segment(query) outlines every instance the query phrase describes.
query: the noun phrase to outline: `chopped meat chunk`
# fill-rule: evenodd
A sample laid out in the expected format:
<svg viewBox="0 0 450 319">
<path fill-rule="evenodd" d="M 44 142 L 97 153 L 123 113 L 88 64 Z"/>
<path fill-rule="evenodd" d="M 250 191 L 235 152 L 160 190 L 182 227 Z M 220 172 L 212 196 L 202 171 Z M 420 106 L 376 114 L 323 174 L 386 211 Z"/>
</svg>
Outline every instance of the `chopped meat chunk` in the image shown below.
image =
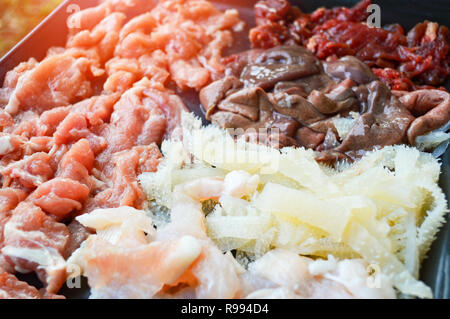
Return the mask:
<svg viewBox="0 0 450 319">
<path fill-rule="evenodd" d="M 97 195 L 92 202 L 88 205 L 89 209 L 93 206 L 102 207 L 112 207 L 129 206 L 141 208 L 145 207 L 146 203 L 146 197 L 137 180 L 137 176 L 142 173 L 155 171 L 160 161 L 161 155 L 156 145 L 154 144 L 147 146 L 138 146 L 134 147 L 130 150 L 115 153 L 112 159 L 112 181 L 113 187 L 107 189 Z"/>
<path fill-rule="evenodd" d="M 274 129 L 279 129 L 278 146 L 303 146 L 318 151 L 317 160 L 331 164 L 341 160 L 351 161 L 360 157 L 366 152 L 385 146 L 406 143 L 413 145 L 417 136 L 426 134 L 445 125 L 450 119 L 449 110 L 448 93 L 440 90 L 420 90 L 412 93 L 397 91 L 393 94 L 388 86 L 379 81 L 368 66 L 351 55 L 331 61 L 321 62 L 304 48 L 286 45 L 265 50 L 256 49 L 227 58 L 229 75 L 209 85 L 200 91 L 200 101 L 205 111 L 207 119 L 224 128 L 240 129 L 246 138 L 258 142 L 273 140 Z M 352 126 L 346 136 L 340 136 L 333 121 L 345 118 Z"/>
<path fill-rule="evenodd" d="M 20 272 L 36 272 L 46 288 L 39 292 L 31 287 L 29 293 L 38 298 L 60 298 L 56 294 L 66 278 L 65 261 L 89 235 L 89 230 L 72 219 L 100 207 L 117 207 L 126 205 L 141 209 L 149 205 L 136 177 L 141 173 L 156 170 L 161 157 L 158 147 L 165 138 L 182 138 L 181 114 L 187 108 L 175 92 L 193 88 L 197 90 L 222 76 L 225 70 L 221 55 L 233 42 L 232 32 L 242 30 L 243 26 L 236 10 L 219 11 L 207 0 L 191 0 L 151 1 L 145 0 L 103 0 L 95 7 L 74 13 L 69 19 L 70 28 L 65 47 L 50 48 L 41 62 L 32 58 L 9 71 L 0 90 L 0 237 L 0 267 L 9 273 Z M 3 289 L 0 282 L 0 296 L 14 297 L 13 289 Z M 8 275 L 5 281 L 14 286 L 15 277 Z"/>
<path fill-rule="evenodd" d="M 33 109 L 40 113 L 53 107 L 67 105 L 82 99 L 88 97 L 92 94 L 92 87 L 90 81 L 90 62 L 84 58 L 77 59 L 70 55 L 66 54 L 50 56 L 29 71 L 24 73 L 20 77 L 5 109 L 9 113 L 14 115 L 23 110 Z"/>
<path fill-rule="evenodd" d="M 339 7 L 331 9 L 320 8 L 310 14 L 304 13 L 296 7 L 291 6 L 288 0 L 261 0 L 255 6 L 256 27 L 250 31 L 250 37 L 253 47 L 267 49 L 286 44 L 296 44 L 303 45 L 313 52 L 317 57 L 323 60 L 331 60 L 348 55 L 354 56 L 367 64 L 385 84 L 396 90 L 413 90 L 425 86 L 438 86 L 444 84 L 450 72 L 449 57 L 450 34 L 447 27 L 427 21 L 418 24 L 406 34 L 401 26 L 397 25 L 388 26 L 384 28 L 373 28 L 366 24 L 370 10 L 367 10 L 372 0 L 362 0 L 352 8 Z"/>
<path fill-rule="evenodd" d="M 61 255 L 66 247 L 69 236 L 69 232 L 64 224 L 59 223 L 47 215 L 38 207 L 30 203 L 22 202 L 13 212 L 12 216 L 4 226 L 4 245 L 2 252 L 8 262 L 13 265 L 15 270 L 21 272 L 35 271 L 46 286 L 47 290 L 54 293 L 58 291 L 65 279 L 66 274 L 65 265 L 65 261 Z"/>
<path fill-rule="evenodd" d="M 24 282 L 20 281 L 13 275 L 6 272 L 2 272 L 2 270 L 0 267 L 0 299 L 41 299 L 39 292 L 36 288 L 31 286 Z"/>
<path fill-rule="evenodd" d="M 243 25 L 239 18 L 236 10 L 228 10 L 223 13 L 216 9 L 210 2 L 202 0 L 187 1 L 183 0 L 176 0 L 172 1 L 162 1 L 151 11 L 135 17 L 124 26 L 120 33 L 120 39 L 114 55 L 122 59 L 127 59 L 132 63 L 145 66 L 144 71 L 130 68 L 115 70 L 111 67 L 108 73 L 109 77 L 105 89 L 115 91 L 122 91 L 132 83 L 141 79 L 143 75 L 150 75 L 151 78 L 165 82 L 170 77 L 180 89 L 194 88 L 198 90 L 210 82 L 222 75 L 225 69 L 221 61 L 223 50 L 232 44 L 231 30 L 241 30 Z M 149 57 L 150 61 L 142 61 L 145 56 Z"/>
</svg>

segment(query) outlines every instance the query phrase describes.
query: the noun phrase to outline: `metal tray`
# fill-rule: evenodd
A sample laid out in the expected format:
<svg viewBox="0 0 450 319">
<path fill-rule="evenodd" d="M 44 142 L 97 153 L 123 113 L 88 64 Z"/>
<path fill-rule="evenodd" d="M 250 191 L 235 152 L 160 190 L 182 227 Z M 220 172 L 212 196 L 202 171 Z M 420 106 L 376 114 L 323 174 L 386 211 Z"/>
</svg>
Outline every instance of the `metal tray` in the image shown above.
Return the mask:
<svg viewBox="0 0 450 319">
<path fill-rule="evenodd" d="M 62 4 L 7 54 L 0 59 L 0 83 L 3 83 L 4 75 L 19 63 L 33 56 L 39 60 L 45 57 L 47 50 L 53 46 L 64 46 L 67 34 L 66 20 L 72 11 L 70 5 L 78 5 L 81 9 L 98 5 L 98 0 L 67 0 Z M 450 19 L 450 0 L 430 0 L 426 1 L 416 0 L 375 0 L 374 3 L 379 4 L 381 8 L 382 24 L 400 23 L 407 31 L 417 23 L 427 19 L 448 26 Z M 435 298 L 450 299 L 450 230 L 448 224 L 450 217 L 448 214 L 446 224 L 441 230 L 421 268 L 421 279 L 432 288 Z M 310 12 L 321 6 L 331 7 L 336 6 L 352 6 L 358 0 L 290 0 L 293 4 L 297 5 L 306 12 Z M 252 6 L 257 0 L 215 0 L 221 8 L 235 7 L 240 11 L 242 18 L 248 22 L 248 28 L 253 25 Z M 442 159 L 442 172 L 440 180 L 440 184 L 446 194 L 447 198 L 450 199 L 450 150 L 447 150 Z M 87 283 L 83 281 L 81 289 L 73 289 L 63 288 L 62 293 L 70 298 L 87 298 L 89 294 Z M 196 94 L 192 92 L 183 93 L 183 98 L 190 109 L 198 115 L 202 116 Z M 248 29 L 238 36 L 239 50 L 246 50 L 249 46 L 245 36 Z M 450 82 L 447 82 L 446 88 L 450 91 Z M 31 282 L 36 279 L 27 277 Z"/>
</svg>

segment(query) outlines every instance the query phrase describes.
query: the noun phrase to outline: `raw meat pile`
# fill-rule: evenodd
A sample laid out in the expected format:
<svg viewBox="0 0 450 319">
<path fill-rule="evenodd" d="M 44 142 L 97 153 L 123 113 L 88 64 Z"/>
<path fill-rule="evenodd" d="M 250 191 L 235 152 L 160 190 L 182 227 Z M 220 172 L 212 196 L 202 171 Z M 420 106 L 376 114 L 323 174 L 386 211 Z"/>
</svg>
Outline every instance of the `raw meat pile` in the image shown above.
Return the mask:
<svg viewBox="0 0 450 319">
<path fill-rule="evenodd" d="M 351 55 L 328 62 L 319 60 L 306 48 L 295 45 L 286 45 L 264 50 L 255 49 L 231 56 L 226 58 L 228 70 L 227 76 L 207 86 L 200 91 L 200 100 L 206 113 L 206 118 L 221 127 L 245 130 L 243 135 L 249 139 L 264 140 L 266 134 L 274 147 L 278 143 L 280 147 L 291 146 L 310 148 L 317 151 L 317 161 L 332 164 L 339 160 L 353 161 L 362 157 L 366 152 L 386 146 L 400 144 L 418 145 L 417 141 L 434 131 L 440 129 L 450 121 L 450 95 L 447 91 L 432 89 L 423 89 L 412 92 L 404 91 L 392 91 L 380 81 L 366 64 Z M 256 130 L 264 132 L 256 135 Z"/>
<path fill-rule="evenodd" d="M 220 61 L 222 50 L 232 43 L 232 31 L 243 27 L 236 10 L 219 11 L 208 1 L 171 0 L 167 1 L 130 0 L 106 0 L 96 7 L 84 10 L 70 17 L 79 23 L 80 28 L 71 29 L 65 48 L 52 48 L 45 59 L 39 62 L 32 58 L 8 72 L 0 92 L 0 170 L 2 186 L 0 192 L 0 297 L 51 297 L 58 292 L 66 279 L 65 261 L 87 236 L 89 232 L 72 218 L 96 209 L 126 206 L 144 209 L 148 203 L 136 179 L 140 173 L 156 170 L 161 156 L 158 146 L 164 138 L 177 136 L 181 113 L 185 108 L 183 102 L 171 89 L 199 88 L 220 77 L 224 70 Z M 35 271 L 45 288 L 40 292 L 13 277 L 14 272 L 26 273 Z"/>
<path fill-rule="evenodd" d="M 303 45 L 322 59 L 332 59 L 349 55 L 355 56 L 370 66 L 378 77 L 393 89 L 398 90 L 411 90 L 433 86 L 443 85 L 450 72 L 450 57 L 449 53 L 450 39 L 450 33 L 446 26 L 440 26 L 436 23 L 427 21 L 418 24 L 406 34 L 401 26 L 397 24 L 382 28 L 372 28 L 365 23 L 370 13 L 366 10 L 373 0 L 363 0 L 352 8 L 341 7 L 330 9 L 320 8 L 310 14 L 303 13 L 298 8 L 291 6 L 287 0 L 264 0 L 258 2 L 255 7 L 255 14 L 257 27 L 251 31 L 250 38 L 254 47 L 266 49 L 287 43 Z"/>
</svg>

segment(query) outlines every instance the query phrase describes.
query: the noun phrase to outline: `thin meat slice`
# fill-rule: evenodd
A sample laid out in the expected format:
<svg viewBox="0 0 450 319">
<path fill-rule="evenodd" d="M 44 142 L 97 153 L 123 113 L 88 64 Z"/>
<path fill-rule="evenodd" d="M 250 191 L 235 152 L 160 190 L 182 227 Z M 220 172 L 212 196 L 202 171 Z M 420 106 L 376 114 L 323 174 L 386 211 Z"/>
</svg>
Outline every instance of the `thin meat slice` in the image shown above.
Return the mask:
<svg viewBox="0 0 450 319">
<path fill-rule="evenodd" d="M 92 182 L 89 175 L 93 167 L 94 161 L 94 154 L 90 147 L 89 143 L 86 139 L 82 139 L 73 145 L 72 146 L 69 151 L 65 154 L 60 163 L 58 174 L 59 177 L 70 179 L 81 183 L 89 187 L 90 187 Z"/>
<path fill-rule="evenodd" d="M 1 189 L 0 190 L 0 212 L 7 212 L 13 210 L 19 203 L 25 199 L 27 195 L 26 192 L 21 189 L 7 188 L 3 188 Z"/>
<path fill-rule="evenodd" d="M 166 129 L 163 138 L 165 139 L 181 137 L 181 132 L 177 131 L 181 128 L 181 122 L 182 112 L 188 110 L 179 96 L 157 88 L 150 88 L 143 91 L 146 97 L 145 102 L 151 105 L 157 105 L 161 110 L 167 122 Z"/>
<path fill-rule="evenodd" d="M 88 197 L 90 192 L 89 187 L 77 181 L 65 178 L 58 177 L 41 185 L 30 197 L 34 204 L 38 206 L 48 213 L 54 216 L 58 219 L 62 220 L 75 210 L 81 210 L 84 202 Z"/>
<path fill-rule="evenodd" d="M 91 286 L 91 298 L 138 298 L 195 296 L 199 298 L 235 298 L 239 291 L 237 268 L 229 254 L 224 255 L 206 236 L 203 216 L 199 205 L 193 205 L 182 203 L 167 229 L 155 231 L 152 226 L 152 221 L 144 212 L 127 207 L 94 211 L 77 218 L 80 223 L 97 231 L 97 235 L 91 235 L 80 249 L 76 251 L 68 261 L 81 267 Z"/>
<path fill-rule="evenodd" d="M 102 64 L 113 56 L 114 50 L 119 38 L 119 32 L 126 17 L 123 13 L 112 13 L 99 22 L 92 30 L 83 30 L 75 34 L 68 39 L 67 48 L 81 48 L 87 50 L 93 50 L 100 60 L 100 64 Z"/>
<path fill-rule="evenodd" d="M 71 111 L 74 112 L 83 114 L 86 118 L 90 126 L 96 126 L 104 123 L 108 123 L 114 108 L 114 104 L 119 100 L 120 96 L 119 94 L 105 94 L 103 95 L 95 96 L 89 99 L 84 100 L 73 105 Z"/>
<path fill-rule="evenodd" d="M 60 124 L 55 132 L 54 137 L 55 144 L 60 145 L 65 145 L 73 143 L 78 141 L 82 139 L 87 139 L 89 142 L 94 152 L 98 154 L 106 148 L 106 142 L 104 138 L 94 133 L 90 130 L 89 123 L 85 115 L 77 112 L 73 112 L 68 115 Z"/>
<path fill-rule="evenodd" d="M 68 54 L 59 54 L 47 57 L 29 72 L 25 72 L 19 79 L 6 107 L 5 110 L 11 114 L 16 114 L 22 110 L 32 110 L 39 113 L 54 107 L 67 105 L 88 97 L 93 93 L 90 80 L 92 76 L 90 72 L 91 62 L 85 58 L 76 58 Z"/>
<path fill-rule="evenodd" d="M 41 299 L 41 296 L 36 288 L 27 284 L 26 282 L 20 281 L 13 275 L 6 272 L 2 272 L 2 270 L 0 267 L 0 299 Z"/>
<path fill-rule="evenodd" d="M 14 162 L 5 167 L 0 169 L 0 173 L 3 178 L 3 187 L 8 187 L 11 185 L 18 185 L 28 189 L 34 189 L 50 179 L 54 177 L 54 170 L 51 164 L 51 158 L 47 153 L 39 152 L 18 161 Z"/>
<path fill-rule="evenodd" d="M 92 142 L 92 145 L 98 153 L 105 147 L 104 142 L 92 132 L 102 124 L 108 123 L 115 103 L 119 98 L 119 94 L 107 94 L 92 97 L 84 100 L 72 105 L 61 107 L 56 107 L 50 110 L 43 112 L 39 117 L 35 117 L 18 123 L 7 137 L 0 136 L 0 139 L 7 140 L 11 145 L 5 148 L 4 153 L 11 153 L 19 149 L 19 146 L 31 146 L 32 150 L 39 149 L 39 144 L 45 143 L 46 152 L 50 151 L 54 141 L 58 145 L 74 142 L 81 138 L 86 137 Z M 55 139 L 43 139 L 43 137 L 55 137 Z M 26 139 L 30 139 L 31 144 L 27 143 Z M 38 139 L 33 139 L 33 137 L 38 137 Z"/>
<path fill-rule="evenodd" d="M 68 106 L 66 107 L 57 107 L 43 113 L 41 115 L 38 119 L 35 120 L 35 125 L 29 125 L 30 128 L 32 128 L 32 131 L 28 130 L 29 131 L 20 130 L 20 125 L 15 131 L 14 133 L 22 135 L 26 132 L 28 137 L 35 136 L 52 136 L 56 130 L 57 127 L 64 119 L 70 112 L 70 107 Z"/>
<path fill-rule="evenodd" d="M 139 15 L 132 19 L 125 25 L 120 34 L 120 39 L 115 52 L 116 57 L 134 59 L 160 51 L 165 62 L 161 64 L 156 62 L 156 67 L 167 66 L 161 69 L 168 71 L 172 79 L 180 89 L 193 88 L 199 90 L 211 81 L 219 77 L 224 73 L 225 69 L 221 61 L 223 50 L 231 45 L 233 40 L 231 30 L 242 31 L 243 23 L 239 20 L 237 10 L 229 10 L 222 12 L 216 9 L 210 2 L 201 0 L 193 1 L 176 0 L 172 1 L 160 1 L 156 7 L 150 12 Z M 134 81 L 129 73 L 127 81 Z M 119 78 L 115 77 L 116 83 Z"/>
<path fill-rule="evenodd" d="M 104 85 L 105 92 L 124 92 L 128 89 L 131 88 L 134 83 L 140 80 L 145 76 L 153 82 L 165 85 L 169 79 L 170 76 L 168 62 L 163 51 L 157 50 L 149 54 L 142 55 L 138 58 L 124 58 L 116 57 L 108 61 L 105 66 L 108 78 Z"/>
<path fill-rule="evenodd" d="M 22 62 L 13 69 L 6 73 L 2 88 L 0 88 L 0 106 L 4 106 L 7 105 L 12 93 L 16 87 L 19 79 L 23 74 L 33 69 L 37 66 L 38 62 L 34 58 L 30 58 L 28 61 Z M 14 124 L 14 122 L 7 112 L 1 111 L 0 118 L 0 126 L 10 126 Z"/>
<path fill-rule="evenodd" d="M 142 77 L 142 72 L 139 63 L 137 59 L 133 59 L 119 58 L 115 57 L 106 63 L 106 71 L 108 75 L 108 78 L 104 85 L 104 90 L 108 92 L 118 92 L 122 93 L 131 88 L 133 84 Z"/>
<path fill-rule="evenodd" d="M 25 199 L 27 195 L 26 192 L 20 189 L 6 188 L 2 188 L 0 191 L 0 268 L 8 272 L 12 272 L 14 270 L 9 263 L 5 259 L 1 251 L 4 245 L 4 235 L 3 237 L 5 223 L 6 224 L 11 216 L 11 212 L 21 201 Z"/>
<path fill-rule="evenodd" d="M 0 299 L 65 299 L 65 297 L 63 296 L 50 293 L 44 289 L 38 290 L 34 287 L 25 282 L 21 281 L 15 276 L 5 271 L 0 266 Z"/>
<path fill-rule="evenodd" d="M 1 251 L 4 245 L 4 237 L 3 235 L 5 223 L 6 224 L 10 218 L 11 214 L 9 211 L 0 211 L 0 269 L 3 269 L 8 272 L 13 272 L 14 270 L 12 266 L 7 262 L 4 256 Z"/>
<path fill-rule="evenodd" d="M 97 6 L 88 8 L 77 12 L 70 16 L 68 22 L 75 27 L 69 29 L 71 36 L 85 30 L 91 30 L 110 14 L 114 12 L 120 12 L 128 16 L 139 14 L 147 11 L 153 8 L 157 1 L 141 0 L 107 0 L 102 2 Z"/>
<path fill-rule="evenodd" d="M 4 133 L 0 133 L 0 159 L 3 165 L 4 166 L 8 165 L 10 161 L 13 161 L 19 159 L 23 156 L 24 151 L 23 147 L 26 142 L 26 138 L 13 134 Z"/>
<path fill-rule="evenodd" d="M 89 175 L 93 167 L 94 159 L 94 155 L 86 139 L 82 139 L 71 147 L 69 151 L 62 158 L 59 169 L 57 173 L 57 177 L 43 184 L 30 196 L 30 200 L 46 212 L 52 215 L 59 220 L 66 218 L 69 214 L 75 210 L 80 210 L 90 194 L 90 190 L 92 186 L 92 181 Z"/>
<path fill-rule="evenodd" d="M 153 88 L 152 84 L 148 79 L 144 78 L 123 94 L 119 101 L 115 104 L 109 125 L 101 132 L 101 136 L 106 139 L 107 148 L 100 154 L 96 158 L 96 166 L 103 171 L 106 176 L 111 176 L 111 159 L 113 154 L 140 145 L 149 145 L 153 143 L 160 144 L 163 138 L 170 136 L 181 121 L 181 110 L 186 109 L 180 98 L 169 92 Z"/>
<path fill-rule="evenodd" d="M 17 85 L 20 78 L 24 73 L 35 68 L 38 64 L 38 63 L 35 58 L 30 58 L 28 61 L 19 63 L 15 68 L 10 71 L 6 73 L 3 85 L 3 88 L 14 89 Z"/>
<path fill-rule="evenodd" d="M 113 166 L 112 171 L 112 187 L 98 194 L 88 206 L 103 207 L 113 207 L 128 206 L 140 208 L 144 208 L 147 203 L 146 197 L 142 189 L 137 180 L 137 176 L 144 172 L 155 172 L 161 158 L 161 154 L 156 144 L 147 146 L 143 146 L 133 147 L 131 150 L 115 153 L 112 159 Z"/>
<path fill-rule="evenodd" d="M 61 254 L 63 253 L 69 239 L 70 233 L 65 225 L 57 222 L 52 218 L 44 213 L 40 208 L 28 202 L 21 202 L 13 212 L 12 216 L 5 225 L 4 230 L 4 245 L 2 252 L 8 262 L 13 265 L 15 270 L 24 273 L 32 271 L 36 273 L 49 292 L 56 293 L 62 285 L 65 280 L 66 274 L 65 261 Z"/>
<path fill-rule="evenodd" d="M 79 254 L 75 253 L 78 258 L 73 260 L 78 262 L 84 270 L 84 275 L 88 277 L 91 288 L 91 298 L 140 298 L 144 299 L 152 297 L 167 284 L 173 284 L 184 273 L 198 256 L 199 247 L 194 238 L 183 238 L 177 241 L 162 243 L 158 243 L 130 248 L 115 247 L 102 238 L 92 238 L 87 240 Z M 115 285 L 117 289 L 110 288 Z"/>
</svg>

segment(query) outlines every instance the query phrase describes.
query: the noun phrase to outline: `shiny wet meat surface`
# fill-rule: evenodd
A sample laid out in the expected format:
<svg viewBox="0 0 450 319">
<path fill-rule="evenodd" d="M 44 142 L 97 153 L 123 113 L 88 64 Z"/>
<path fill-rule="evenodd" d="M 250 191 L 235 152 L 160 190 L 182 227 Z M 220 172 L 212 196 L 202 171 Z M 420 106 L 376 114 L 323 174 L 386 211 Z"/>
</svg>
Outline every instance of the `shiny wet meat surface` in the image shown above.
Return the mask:
<svg viewBox="0 0 450 319">
<path fill-rule="evenodd" d="M 137 180 L 139 173 L 156 171 L 161 157 L 159 146 L 165 138 L 180 138 L 181 113 L 187 109 L 177 92 L 199 89 L 222 76 L 224 69 L 221 59 L 224 51 L 233 41 L 233 33 L 244 29 L 237 10 L 218 10 L 211 2 L 178 0 L 168 1 L 132 0 L 128 1 L 105 0 L 98 5 L 75 13 L 71 18 L 79 22 L 79 27 L 70 28 L 65 47 L 52 47 L 42 62 L 32 58 L 21 63 L 7 73 L 0 91 L 0 234 L 0 272 L 17 273 L 35 273 L 46 290 L 41 294 L 32 289 L 23 295 L 34 298 L 47 297 L 57 293 L 67 278 L 66 260 L 87 236 L 88 231 L 81 225 L 73 222 L 74 217 L 101 208 L 129 206 L 144 210 L 148 205 L 147 198 Z M 14 276 L 2 275 L 0 282 L 0 295 L 15 296 L 10 289 L 22 290 L 22 283 L 13 281 Z"/>
<path fill-rule="evenodd" d="M 372 2 L 371 0 L 362 0 L 353 7 L 320 8 L 311 13 L 305 13 L 285 0 L 260 0 L 255 7 L 256 27 L 250 31 L 250 39 L 254 48 L 270 48 L 285 44 L 296 44 L 305 46 L 319 58 L 323 60 L 335 59 L 348 55 L 355 56 L 372 68 L 374 73 L 387 85 L 396 90 L 412 90 L 439 86 L 444 84 L 450 72 L 449 56 L 450 34 L 447 27 L 430 21 L 420 22 L 407 33 L 400 25 L 396 24 L 380 28 L 369 27 L 366 22 L 373 10 L 368 9 Z"/>
<path fill-rule="evenodd" d="M 277 47 L 270 49 L 256 49 L 226 58 L 228 76 L 209 85 L 200 92 L 200 100 L 205 111 L 207 119 L 225 128 L 244 129 L 265 129 L 267 135 L 273 139 L 274 129 L 279 129 L 279 146 L 301 146 L 319 151 L 318 161 L 330 163 L 343 159 L 352 160 L 358 158 L 368 151 L 385 146 L 406 143 L 414 144 L 415 138 L 440 127 L 449 120 L 448 92 L 438 90 L 422 90 L 411 93 L 396 91 L 394 95 L 388 86 L 379 81 L 368 66 L 353 56 L 346 56 L 337 60 L 322 63 L 308 49 L 295 45 Z M 346 133 L 342 133 L 335 123 L 343 119 L 351 125 Z M 422 92 L 420 101 L 418 92 Z"/>
</svg>

